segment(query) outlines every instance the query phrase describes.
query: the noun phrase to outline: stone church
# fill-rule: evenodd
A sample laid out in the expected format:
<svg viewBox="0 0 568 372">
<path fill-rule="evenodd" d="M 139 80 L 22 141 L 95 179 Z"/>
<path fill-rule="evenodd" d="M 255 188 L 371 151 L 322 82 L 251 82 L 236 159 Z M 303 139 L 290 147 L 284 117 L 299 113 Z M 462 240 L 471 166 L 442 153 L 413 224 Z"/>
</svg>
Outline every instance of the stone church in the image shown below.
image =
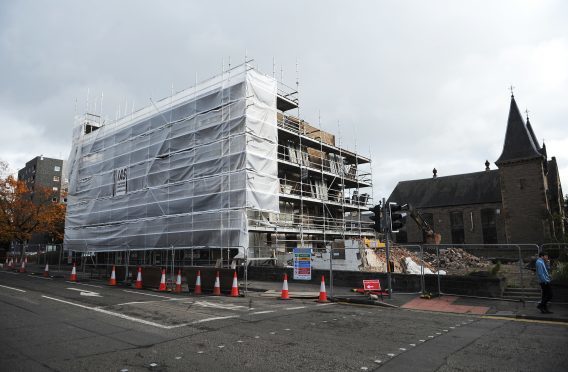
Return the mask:
<svg viewBox="0 0 568 372">
<path fill-rule="evenodd" d="M 512 94 L 504 143 L 502 153 L 495 162 L 498 169 L 490 170 L 488 161 L 485 162 L 485 171 L 438 177 L 434 168 L 432 178 L 399 182 L 387 200 L 401 204 L 409 203 L 414 206 L 442 237 L 441 244 L 486 244 L 527 243 L 538 244 L 555 241 L 563 236 L 565 227 L 564 201 L 556 158 L 548 159 L 545 145 L 540 146 L 528 117 L 525 121 Z M 425 242 L 425 236 L 415 223 L 409 219 L 406 230 L 396 234 L 396 241 L 400 243 Z"/>
</svg>

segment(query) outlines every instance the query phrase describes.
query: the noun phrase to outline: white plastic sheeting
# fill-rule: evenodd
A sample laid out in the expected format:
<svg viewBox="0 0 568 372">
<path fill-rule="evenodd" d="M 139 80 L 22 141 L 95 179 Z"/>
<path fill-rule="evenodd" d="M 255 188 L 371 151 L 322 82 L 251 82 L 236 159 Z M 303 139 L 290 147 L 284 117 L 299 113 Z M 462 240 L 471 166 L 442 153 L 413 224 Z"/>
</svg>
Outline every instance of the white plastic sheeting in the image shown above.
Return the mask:
<svg viewBox="0 0 568 372">
<path fill-rule="evenodd" d="M 248 248 L 247 209 L 279 213 L 277 166 L 277 151 L 276 80 L 243 66 L 158 102 L 113 123 L 86 134 L 84 122 L 74 129 L 73 144 L 69 160 L 69 190 L 65 234 L 65 248 L 77 251 L 106 251 L 132 249 L 189 248 L 238 248 L 242 250 Z"/>
</svg>

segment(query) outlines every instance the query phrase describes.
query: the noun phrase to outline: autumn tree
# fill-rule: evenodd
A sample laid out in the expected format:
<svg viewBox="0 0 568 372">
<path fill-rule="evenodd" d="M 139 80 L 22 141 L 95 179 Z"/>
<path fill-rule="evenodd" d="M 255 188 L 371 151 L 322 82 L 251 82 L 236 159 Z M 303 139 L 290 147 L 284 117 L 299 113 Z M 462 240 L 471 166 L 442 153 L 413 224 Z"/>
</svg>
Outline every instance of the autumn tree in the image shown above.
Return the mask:
<svg viewBox="0 0 568 372">
<path fill-rule="evenodd" d="M 0 178 L 0 241 L 14 241 L 21 244 L 29 241 L 34 233 L 47 233 L 56 241 L 61 241 L 63 237 L 63 230 L 65 214 L 65 205 L 60 203 L 58 197 L 54 197 L 53 190 L 37 185 L 31 191 L 24 182 L 16 180 L 13 176 L 9 175 L 5 178 Z"/>
</svg>

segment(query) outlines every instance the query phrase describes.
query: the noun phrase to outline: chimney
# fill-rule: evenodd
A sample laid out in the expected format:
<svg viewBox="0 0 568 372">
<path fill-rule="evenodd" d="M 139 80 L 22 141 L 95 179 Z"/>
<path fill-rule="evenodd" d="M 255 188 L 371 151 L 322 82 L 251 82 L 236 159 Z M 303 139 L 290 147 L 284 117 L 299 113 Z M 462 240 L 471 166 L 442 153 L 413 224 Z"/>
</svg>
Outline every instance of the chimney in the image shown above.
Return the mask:
<svg viewBox="0 0 568 372">
<path fill-rule="evenodd" d="M 486 160 L 485 165 L 486 169 L 485 167 L 485 171 L 489 171 L 490 169 L 490 164 L 488 160 Z"/>
<path fill-rule="evenodd" d="M 435 167 L 432 172 L 433 172 L 433 178 L 436 178 L 437 176 L 437 171 Z"/>
</svg>

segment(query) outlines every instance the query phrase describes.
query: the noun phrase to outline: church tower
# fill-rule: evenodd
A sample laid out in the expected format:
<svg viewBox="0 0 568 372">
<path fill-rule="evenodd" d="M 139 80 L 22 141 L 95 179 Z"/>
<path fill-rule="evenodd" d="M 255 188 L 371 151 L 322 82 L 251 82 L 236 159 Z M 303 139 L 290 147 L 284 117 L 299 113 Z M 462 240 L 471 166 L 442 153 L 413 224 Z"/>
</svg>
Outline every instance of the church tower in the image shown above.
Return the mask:
<svg viewBox="0 0 568 372">
<path fill-rule="evenodd" d="M 501 192 L 506 235 L 508 243 L 527 243 L 540 244 L 550 239 L 551 232 L 550 228 L 551 220 L 547 194 L 548 190 L 546 149 L 540 147 L 530 123 L 526 124 L 519 111 L 513 95 L 511 95 L 510 109 L 502 154 L 495 163 L 499 167 Z"/>
</svg>

